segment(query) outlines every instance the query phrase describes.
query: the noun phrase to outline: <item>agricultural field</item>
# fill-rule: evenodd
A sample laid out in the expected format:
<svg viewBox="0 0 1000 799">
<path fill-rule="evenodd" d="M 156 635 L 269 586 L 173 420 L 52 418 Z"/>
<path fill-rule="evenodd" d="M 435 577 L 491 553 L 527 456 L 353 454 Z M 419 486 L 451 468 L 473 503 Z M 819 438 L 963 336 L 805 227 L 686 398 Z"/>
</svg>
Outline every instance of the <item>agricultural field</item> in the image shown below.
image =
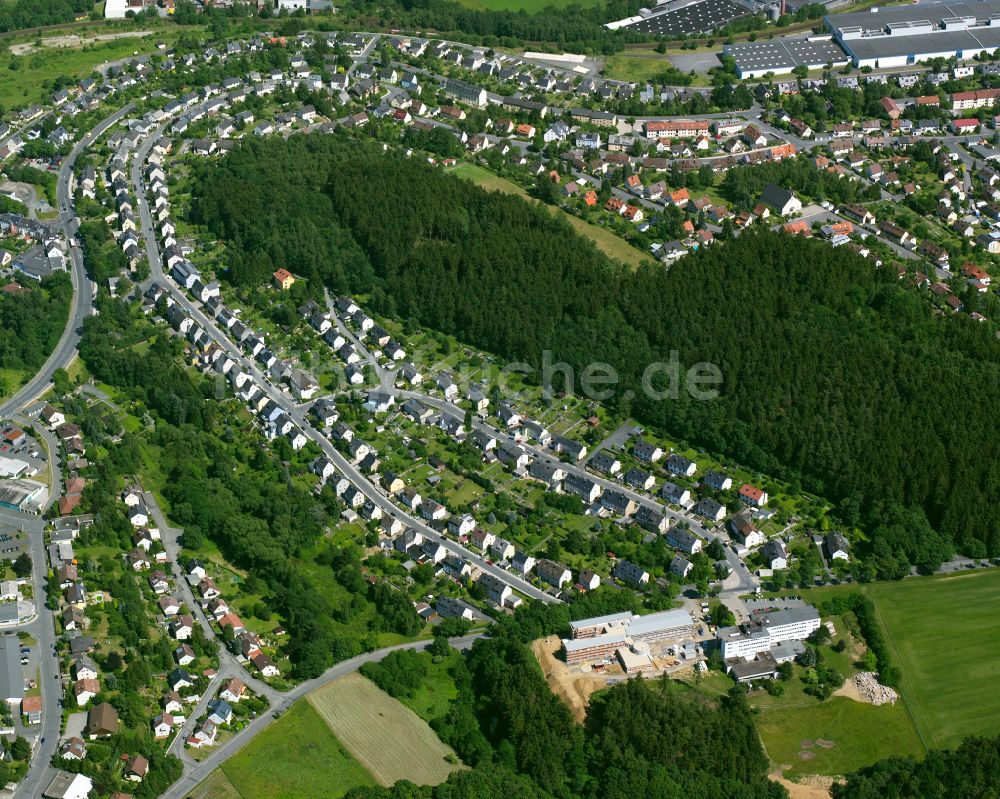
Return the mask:
<svg viewBox="0 0 1000 799">
<path fill-rule="evenodd" d="M 561 213 L 576 230 L 580 234 L 589 240 L 609 257 L 633 267 L 637 267 L 641 264 L 650 260 L 644 253 L 610 231 L 587 222 L 561 210 L 550 207 L 552 214 Z M 488 190 L 498 190 L 528 199 L 528 195 L 522 187 L 483 168 L 473 164 L 463 163 L 451 169 L 453 174 L 473 182 Z"/>
<path fill-rule="evenodd" d="M 388 786 L 403 778 L 416 784 L 435 785 L 445 781 L 451 772 L 460 767 L 453 751 L 439 740 L 427 724 L 411 710 L 376 687 L 372 682 L 357 674 L 351 674 L 332 682 L 308 695 L 308 701 L 351 755 L 367 769 L 379 784 Z"/>
<path fill-rule="evenodd" d="M 243 799 L 242 795 L 236 789 L 221 770 L 217 770 L 206 780 L 189 793 L 190 799 Z"/>
<path fill-rule="evenodd" d="M 228 761 L 191 795 L 197 799 L 304 799 L 319 797 L 339 797 L 353 787 L 371 785 L 373 781 L 366 771 L 348 755 L 330 732 L 323 720 L 308 702 L 299 702 L 291 707 L 281 718 Z"/>
<path fill-rule="evenodd" d="M 1000 632 L 1000 618 L 987 610 L 1000 604 L 1000 570 L 991 569 L 956 575 L 946 575 L 867 586 L 867 591 L 875 602 L 903 675 L 902 691 L 919 730 L 928 747 L 952 747 L 969 735 L 995 735 L 1000 714 L 1000 698 L 993 686 L 1000 661 L 996 642 Z"/>
</svg>

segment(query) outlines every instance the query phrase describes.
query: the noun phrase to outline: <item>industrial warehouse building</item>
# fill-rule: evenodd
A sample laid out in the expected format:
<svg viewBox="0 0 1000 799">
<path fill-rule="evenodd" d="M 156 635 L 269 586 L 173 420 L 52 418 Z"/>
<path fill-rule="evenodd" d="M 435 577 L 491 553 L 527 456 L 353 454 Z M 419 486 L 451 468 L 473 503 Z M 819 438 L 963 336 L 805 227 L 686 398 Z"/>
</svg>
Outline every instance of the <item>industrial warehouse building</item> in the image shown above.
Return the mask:
<svg viewBox="0 0 1000 799">
<path fill-rule="evenodd" d="M 0 480 L 0 508 L 22 511 L 26 510 L 33 511 L 42 503 L 47 495 L 46 486 L 36 481 L 25 479 L 13 479 L 11 480 Z"/>
<path fill-rule="evenodd" d="M 823 68 L 827 66 L 836 67 L 846 65 L 849 59 L 841 47 L 828 36 L 819 36 L 796 39 L 778 39 L 763 41 L 737 43 L 724 46 L 723 52 L 734 59 L 738 76 L 742 79 L 760 78 L 770 73 L 776 75 L 791 73 L 797 67 L 804 66 L 810 70 Z"/>
<path fill-rule="evenodd" d="M 945 58 L 970 59 L 984 52 L 991 53 L 1000 48 L 1000 0 L 971 0 L 967 2 L 933 2 L 898 7 L 880 8 L 825 17 L 825 23 L 836 41 L 842 45 L 856 67 L 888 68 L 908 65 L 938 57 Z"/>
</svg>

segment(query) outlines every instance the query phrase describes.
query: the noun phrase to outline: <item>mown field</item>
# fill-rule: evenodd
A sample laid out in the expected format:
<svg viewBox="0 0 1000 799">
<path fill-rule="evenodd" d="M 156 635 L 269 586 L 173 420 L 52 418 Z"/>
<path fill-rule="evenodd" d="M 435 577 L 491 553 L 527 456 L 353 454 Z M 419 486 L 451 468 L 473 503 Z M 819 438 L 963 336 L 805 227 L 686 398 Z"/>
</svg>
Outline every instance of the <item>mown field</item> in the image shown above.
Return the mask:
<svg viewBox="0 0 1000 799">
<path fill-rule="evenodd" d="M 952 747 L 970 735 L 997 735 L 1000 731 L 1000 697 L 993 688 L 994 676 L 1000 668 L 1000 617 L 993 611 L 1000 602 L 1000 568 L 973 571 L 859 586 L 827 587 L 801 592 L 806 601 L 818 601 L 838 593 L 861 590 L 875 602 L 883 628 L 902 673 L 902 695 L 925 747 Z"/>
<path fill-rule="evenodd" d="M 806 774 L 842 775 L 892 755 L 923 755 L 924 749 L 902 701 L 893 706 L 874 707 L 846 697 L 835 696 L 823 702 L 810 698 L 800 704 L 762 707 L 756 721 L 769 758 L 789 777 Z"/>
<path fill-rule="evenodd" d="M 1000 569 L 989 569 L 969 573 L 873 585 L 867 590 L 874 600 L 903 673 L 903 692 L 919 729 L 929 747 L 952 747 L 969 735 L 1000 735 L 1000 694 L 995 689 L 996 675 L 1000 669 L 1000 616 L 995 611 L 1000 605 Z"/>
<path fill-rule="evenodd" d="M 195 799 L 314 799 L 321 796 L 336 799 L 355 786 L 373 785 L 373 780 L 361 765 L 351 758 L 330 732 L 324 721 L 308 702 L 300 701 L 295 704 L 277 721 L 228 761 L 191 795 Z"/>
<path fill-rule="evenodd" d="M 351 674 L 336 680 L 309 694 L 307 699 L 352 756 L 365 767 L 378 783 L 388 786 L 403 778 L 416 784 L 435 785 L 445 781 L 450 773 L 460 767 L 451 748 L 441 742 L 427 724 L 411 710 L 376 687 L 372 682 L 357 674 Z"/>
<path fill-rule="evenodd" d="M 560 214 L 585 238 L 589 240 L 610 258 L 634 267 L 652 259 L 609 230 L 589 223 L 559 209 L 548 206 L 552 214 Z M 529 195 L 522 187 L 475 164 L 461 163 L 451 170 L 453 174 L 473 182 L 488 190 L 496 190 L 530 199 Z"/>
<path fill-rule="evenodd" d="M 221 770 L 216 770 L 209 778 L 194 789 L 189 795 L 189 799 L 243 799 L 242 795 L 236 789 Z"/>
</svg>

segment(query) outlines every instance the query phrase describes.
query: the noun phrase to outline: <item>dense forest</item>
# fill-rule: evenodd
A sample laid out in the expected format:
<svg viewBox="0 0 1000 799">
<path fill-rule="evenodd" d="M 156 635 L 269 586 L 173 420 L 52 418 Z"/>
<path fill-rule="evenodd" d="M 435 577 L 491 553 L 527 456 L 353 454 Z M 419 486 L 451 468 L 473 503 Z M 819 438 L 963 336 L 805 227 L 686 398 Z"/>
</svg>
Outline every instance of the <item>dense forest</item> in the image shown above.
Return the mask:
<svg viewBox="0 0 1000 799">
<path fill-rule="evenodd" d="M 464 34 L 486 44 L 544 42 L 560 50 L 568 47 L 593 52 L 611 53 L 621 49 L 624 42 L 649 40 L 649 35 L 626 30 L 611 31 L 604 27 L 604 23 L 636 14 L 642 4 L 641 0 L 615 0 L 595 5 L 546 6 L 534 12 L 474 9 L 453 0 L 385 0 L 379 3 L 378 16 L 383 27 L 412 29 Z M 358 2 L 346 12 L 354 11 L 361 18 L 372 15 L 371 3 Z"/>
<path fill-rule="evenodd" d="M 40 288 L 33 284 L 28 290 L 17 293 L 0 292 L 0 369 L 35 371 L 44 363 L 50 352 L 54 349 L 66 326 L 72 294 L 72 285 L 68 274 L 57 274 L 44 282 Z M 6 392 L 0 378 L 0 396 Z"/>
<path fill-rule="evenodd" d="M 931 569 L 955 547 L 971 555 L 1000 555 L 1000 521 L 992 511 L 1000 497 L 997 421 L 988 401 L 1000 382 L 1000 345 L 988 326 L 932 317 L 919 297 L 900 288 L 892 276 L 846 250 L 762 230 L 690 256 L 671 270 L 653 266 L 633 272 L 613 264 L 560 220 L 514 197 L 489 193 L 421 162 L 337 136 L 249 142 L 220 163 L 202 166 L 193 216 L 230 243 L 232 283 L 263 283 L 277 264 L 309 279 L 312 290 L 369 292 L 379 312 L 435 328 L 512 359 L 539 365 L 544 350 L 579 370 L 595 360 L 614 365 L 626 386 L 640 387 L 643 371 L 675 349 L 684 368 L 703 361 L 718 365 L 724 377 L 717 400 L 699 402 L 682 390 L 676 400 L 612 397 L 619 409 L 689 440 L 835 499 L 845 524 L 868 527 L 871 576 L 900 576 L 909 562 Z"/>
<path fill-rule="evenodd" d="M 931 750 L 921 762 L 911 758 L 887 758 L 849 775 L 845 784 L 833 784 L 832 793 L 835 799 L 949 799 L 953 797 L 964 799 L 993 799 L 1000 794 L 1000 738 L 973 738 L 966 739 L 956 750 Z"/>
</svg>

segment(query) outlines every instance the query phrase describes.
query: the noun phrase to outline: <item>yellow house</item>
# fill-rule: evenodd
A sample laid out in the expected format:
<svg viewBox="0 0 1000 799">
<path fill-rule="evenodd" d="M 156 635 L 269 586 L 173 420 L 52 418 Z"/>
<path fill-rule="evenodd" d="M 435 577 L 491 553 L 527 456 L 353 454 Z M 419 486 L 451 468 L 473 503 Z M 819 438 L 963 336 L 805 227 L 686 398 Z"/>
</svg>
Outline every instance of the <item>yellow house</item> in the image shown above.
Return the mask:
<svg viewBox="0 0 1000 799">
<path fill-rule="evenodd" d="M 295 281 L 294 276 L 287 270 L 283 268 L 280 268 L 273 273 L 273 279 L 276 286 L 282 290 L 289 290 Z"/>
</svg>

